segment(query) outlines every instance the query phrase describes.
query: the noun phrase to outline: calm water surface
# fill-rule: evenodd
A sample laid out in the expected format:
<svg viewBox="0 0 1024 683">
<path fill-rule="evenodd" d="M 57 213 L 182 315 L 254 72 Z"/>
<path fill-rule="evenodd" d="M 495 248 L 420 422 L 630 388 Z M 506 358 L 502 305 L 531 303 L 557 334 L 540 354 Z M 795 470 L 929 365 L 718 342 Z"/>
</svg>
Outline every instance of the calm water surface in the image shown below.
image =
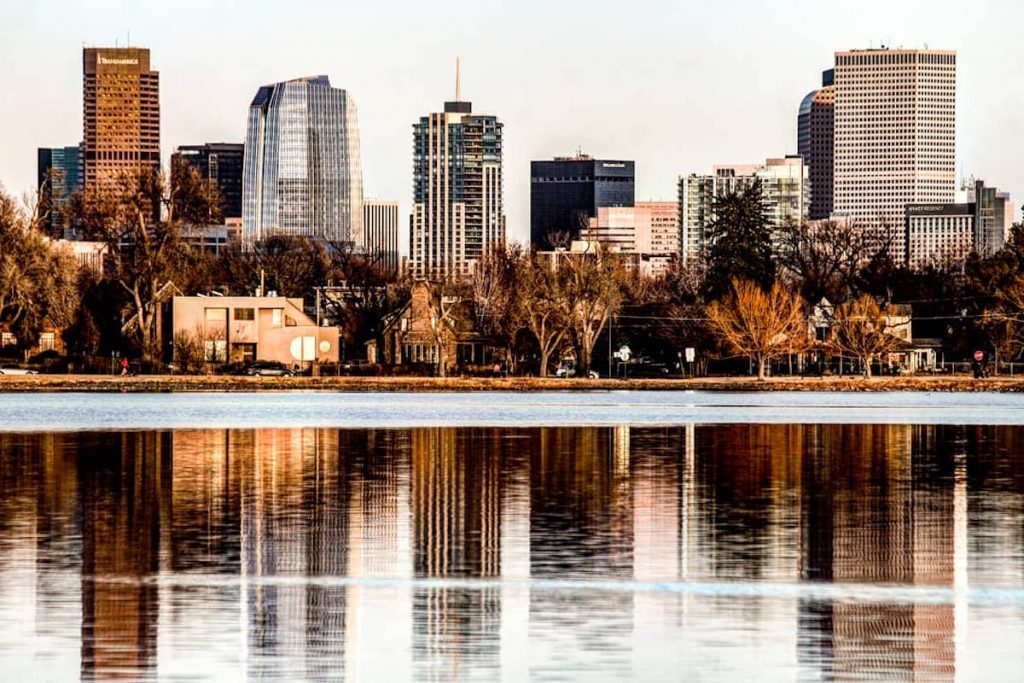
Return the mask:
<svg viewBox="0 0 1024 683">
<path fill-rule="evenodd" d="M 685 423 L 650 426 L 359 427 L 88 430 L 85 422 L 37 431 L 27 429 L 10 397 L 0 397 L 0 431 L 0 460 L 0 680 L 132 679 L 447 680 L 1022 680 L 1024 666 L 1024 425 L 957 424 L 946 415 L 938 424 L 822 424 L 806 411 L 797 423 Z M 270 402 L 309 401 L 293 394 Z"/>
</svg>

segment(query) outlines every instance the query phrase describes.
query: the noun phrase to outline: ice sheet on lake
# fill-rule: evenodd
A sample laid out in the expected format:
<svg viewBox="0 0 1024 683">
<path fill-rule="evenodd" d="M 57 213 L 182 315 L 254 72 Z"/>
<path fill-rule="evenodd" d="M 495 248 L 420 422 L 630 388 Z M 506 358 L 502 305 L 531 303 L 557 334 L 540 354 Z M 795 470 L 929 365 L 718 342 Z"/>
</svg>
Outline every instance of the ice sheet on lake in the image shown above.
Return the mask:
<svg viewBox="0 0 1024 683">
<path fill-rule="evenodd" d="M 678 391 L 613 391 L 607 392 L 345 393 L 309 392 L 243 393 L 108 394 L 78 393 L 0 394 L 0 431 L 54 431 L 216 428 L 394 428 L 432 426 L 556 426 L 665 425 L 725 423 L 795 423 L 972 424 L 1024 424 L 1024 395 L 993 393 L 922 393 L 781 392 L 741 393 Z"/>
</svg>

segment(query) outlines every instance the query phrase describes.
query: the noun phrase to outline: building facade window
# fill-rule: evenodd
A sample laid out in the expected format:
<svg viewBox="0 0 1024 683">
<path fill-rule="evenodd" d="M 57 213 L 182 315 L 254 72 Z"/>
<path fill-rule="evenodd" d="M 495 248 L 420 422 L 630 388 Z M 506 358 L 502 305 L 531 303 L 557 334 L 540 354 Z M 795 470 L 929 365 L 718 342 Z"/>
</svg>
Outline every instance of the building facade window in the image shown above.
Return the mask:
<svg viewBox="0 0 1024 683">
<path fill-rule="evenodd" d="M 39 347 L 40 352 L 51 351 L 56 350 L 56 334 L 53 332 L 45 332 L 40 334 Z"/>
</svg>

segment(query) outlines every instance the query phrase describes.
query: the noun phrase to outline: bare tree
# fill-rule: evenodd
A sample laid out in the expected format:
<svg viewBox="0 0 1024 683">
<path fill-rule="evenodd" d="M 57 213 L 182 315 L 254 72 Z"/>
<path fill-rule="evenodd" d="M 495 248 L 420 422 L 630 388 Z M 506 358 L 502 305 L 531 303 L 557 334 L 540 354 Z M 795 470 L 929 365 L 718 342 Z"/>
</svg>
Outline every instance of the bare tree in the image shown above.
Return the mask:
<svg viewBox="0 0 1024 683">
<path fill-rule="evenodd" d="M 586 377 L 591 369 L 593 348 L 612 315 L 617 311 L 622 301 L 623 266 L 617 256 L 593 242 L 594 250 L 579 254 L 560 254 L 558 266 L 559 288 L 564 312 L 577 356 L 577 368 L 580 375 Z"/>
<path fill-rule="evenodd" d="M 162 347 L 162 333 L 159 322 L 162 305 L 178 290 L 175 281 L 192 276 L 190 267 L 200 256 L 183 237 L 187 229 L 205 226 L 218 199 L 215 187 L 186 162 L 178 162 L 172 168 L 169 178 L 150 168 L 144 168 L 135 173 L 123 175 L 115 188 L 93 188 L 71 199 L 69 217 L 85 236 L 107 242 L 107 277 L 120 286 L 127 296 L 128 318 L 122 329 L 124 333 L 131 335 L 140 348 L 144 365 L 152 365 L 159 357 Z"/>
<path fill-rule="evenodd" d="M 774 357 L 787 353 L 803 351 L 809 343 L 806 316 L 800 296 L 788 293 L 778 282 L 767 293 L 751 281 L 732 281 L 733 291 L 722 300 L 714 302 L 706 309 L 712 329 L 730 349 L 737 353 L 751 356 L 758 365 L 758 380 L 765 380 L 767 363 Z"/>
<path fill-rule="evenodd" d="M 431 288 L 431 301 L 429 327 L 433 341 L 437 349 L 438 359 L 438 375 L 443 378 L 447 378 L 448 352 L 449 347 L 456 343 L 457 336 L 456 323 L 456 310 L 462 299 L 454 290 L 453 283 L 446 281 L 441 281 Z"/>
<path fill-rule="evenodd" d="M 533 255 L 523 260 L 520 279 L 520 290 L 522 297 L 520 305 L 526 327 L 536 340 L 539 352 L 539 376 L 547 377 L 551 356 L 559 350 L 564 342 L 569 331 L 567 298 L 562 288 L 562 281 L 550 264 Z"/>
<path fill-rule="evenodd" d="M 833 301 L 845 300 L 852 289 L 859 269 L 877 247 L 877 237 L 874 233 L 855 221 L 842 219 L 793 223 L 783 226 L 777 231 L 779 264 L 782 268 L 784 276 L 793 281 L 804 298 L 811 303 L 818 303 L 823 297 Z"/>
<path fill-rule="evenodd" d="M 396 274 L 384 265 L 383 254 L 379 252 L 361 252 L 350 242 L 332 242 L 328 242 L 327 253 L 329 261 L 327 280 L 332 284 L 322 302 L 332 322 L 339 327 L 344 340 L 351 345 L 360 346 L 371 340 L 381 340 L 384 319 L 396 308 L 395 299 L 388 294 L 397 279 Z"/>
<path fill-rule="evenodd" d="M 1009 283 L 999 289 L 995 294 L 993 303 L 983 311 L 980 325 L 988 337 L 993 347 L 1002 358 L 1014 359 L 1019 357 L 1024 347 L 1024 276 L 1014 274 Z"/>
<path fill-rule="evenodd" d="M 904 347 L 905 342 L 896 335 L 896 324 L 892 322 L 897 313 L 896 309 L 891 305 L 882 308 L 871 296 L 865 294 L 855 300 L 836 307 L 830 329 L 828 343 L 829 347 L 837 352 L 854 356 L 860 361 L 866 377 L 872 377 L 871 365 L 874 359 L 896 351 Z"/>
</svg>

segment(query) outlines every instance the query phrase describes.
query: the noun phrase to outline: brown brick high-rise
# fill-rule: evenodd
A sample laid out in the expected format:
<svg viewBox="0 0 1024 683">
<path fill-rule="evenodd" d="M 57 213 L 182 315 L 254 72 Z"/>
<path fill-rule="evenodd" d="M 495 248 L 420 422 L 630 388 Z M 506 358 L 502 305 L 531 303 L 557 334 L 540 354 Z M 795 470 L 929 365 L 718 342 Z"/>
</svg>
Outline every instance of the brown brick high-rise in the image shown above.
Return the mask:
<svg viewBox="0 0 1024 683">
<path fill-rule="evenodd" d="M 147 166 L 160 169 L 160 130 L 159 73 L 150 69 L 150 51 L 142 48 L 84 48 L 83 53 L 83 67 L 84 187 L 111 188 L 123 173 L 132 172 Z"/>
</svg>

